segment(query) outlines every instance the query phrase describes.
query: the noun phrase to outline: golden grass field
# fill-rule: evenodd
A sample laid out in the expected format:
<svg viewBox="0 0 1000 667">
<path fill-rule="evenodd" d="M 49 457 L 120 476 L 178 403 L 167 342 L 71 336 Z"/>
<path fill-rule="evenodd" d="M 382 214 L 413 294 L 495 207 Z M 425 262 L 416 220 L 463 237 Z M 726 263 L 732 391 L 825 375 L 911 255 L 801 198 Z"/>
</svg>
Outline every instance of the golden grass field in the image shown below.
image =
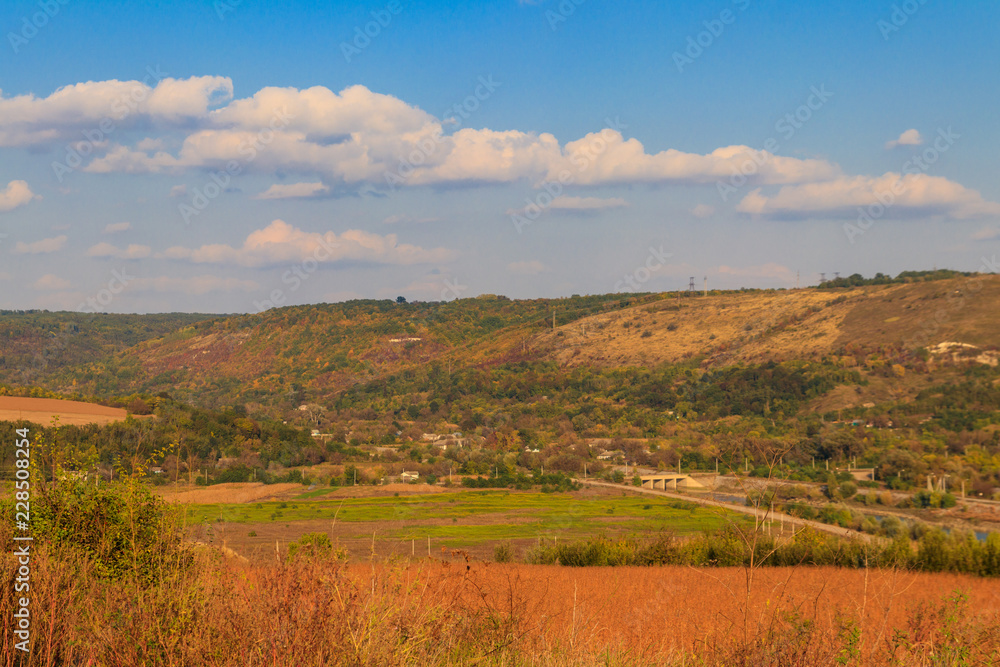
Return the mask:
<svg viewBox="0 0 1000 667">
<path fill-rule="evenodd" d="M 577 568 L 484 563 L 467 560 L 460 551 L 410 564 L 346 565 L 323 559 L 301 559 L 289 564 L 253 564 L 207 552 L 202 553 L 193 569 L 147 590 L 82 576 L 76 566 L 40 557 L 37 564 L 42 585 L 33 601 L 35 664 L 263 666 L 380 665 L 721 665 L 853 666 L 994 665 L 1000 658 L 1000 582 L 965 576 L 803 567 L 758 570 L 747 595 L 747 571 L 741 568 Z M 2 664 L 14 664 L 9 641 L 0 650 Z"/>
<path fill-rule="evenodd" d="M 926 346 L 941 341 L 958 341 L 978 346 L 996 347 L 995 305 L 1000 298 L 1000 276 L 982 276 L 977 279 L 968 278 L 834 290 L 805 289 L 672 298 L 592 316 L 535 335 L 529 344 L 563 365 L 653 365 L 702 355 L 713 365 L 738 362 L 751 363 L 792 358 L 803 359 L 824 355 L 850 344 Z"/>
<path fill-rule="evenodd" d="M 56 399 L 0 396 L 0 421 L 12 421 L 25 420 L 45 426 L 49 425 L 54 417 L 58 417 L 60 424 L 65 425 L 107 424 L 116 421 L 124 420 L 127 415 L 126 410 L 89 403 Z"/>
</svg>

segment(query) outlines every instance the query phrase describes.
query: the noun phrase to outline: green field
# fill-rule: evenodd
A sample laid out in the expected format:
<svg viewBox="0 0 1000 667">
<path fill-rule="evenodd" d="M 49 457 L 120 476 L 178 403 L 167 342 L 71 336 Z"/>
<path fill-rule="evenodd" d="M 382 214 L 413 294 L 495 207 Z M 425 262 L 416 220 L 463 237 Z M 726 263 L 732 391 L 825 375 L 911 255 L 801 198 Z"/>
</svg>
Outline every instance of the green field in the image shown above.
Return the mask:
<svg viewBox="0 0 1000 667">
<path fill-rule="evenodd" d="M 476 491 L 415 496 L 311 500 L 238 504 L 192 505 L 184 509 L 187 524 L 220 523 L 289 525 L 294 522 L 324 520 L 348 528 L 362 524 L 375 524 L 380 537 L 403 540 L 434 538 L 447 546 L 462 547 L 489 542 L 550 537 L 574 539 L 603 534 L 652 533 L 666 530 L 681 535 L 717 530 L 730 523 L 747 521 L 745 516 L 678 500 L 629 496 L 585 496 L 575 493 L 540 493 L 497 490 Z"/>
</svg>

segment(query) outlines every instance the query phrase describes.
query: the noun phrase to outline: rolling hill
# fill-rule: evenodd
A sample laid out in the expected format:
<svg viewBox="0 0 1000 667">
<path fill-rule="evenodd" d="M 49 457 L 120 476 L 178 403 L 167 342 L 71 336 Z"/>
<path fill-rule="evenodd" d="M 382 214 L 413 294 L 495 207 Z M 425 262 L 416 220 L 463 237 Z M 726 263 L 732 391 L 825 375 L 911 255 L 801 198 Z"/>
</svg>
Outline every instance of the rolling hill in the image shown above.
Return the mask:
<svg viewBox="0 0 1000 667">
<path fill-rule="evenodd" d="M 1000 342 L 1000 276 L 970 276 L 945 279 L 816 289 L 594 296 L 516 301 L 491 295 L 442 303 L 397 303 L 390 301 L 360 301 L 281 308 L 250 316 L 103 316 L 103 328 L 90 327 L 91 336 L 62 335 L 66 341 L 35 374 L 50 389 L 96 395 L 169 392 L 172 396 L 210 407 L 240 402 L 287 408 L 308 400 L 324 403 L 343 390 L 438 361 L 449 369 L 484 367 L 516 361 L 551 362 L 565 368 L 651 367 L 681 363 L 706 369 L 780 361 L 843 357 L 845 366 L 862 366 L 871 354 L 885 362 L 951 341 L 972 347 L 950 349 L 945 356 L 985 354 L 987 364 Z M 14 343 L 4 349 L 5 357 L 31 358 L 32 350 L 58 339 L 53 330 L 73 326 L 66 314 L 48 314 L 44 327 L 37 321 L 33 328 L 7 314 L 0 334 Z M 933 366 L 937 354 L 926 359 Z"/>
</svg>

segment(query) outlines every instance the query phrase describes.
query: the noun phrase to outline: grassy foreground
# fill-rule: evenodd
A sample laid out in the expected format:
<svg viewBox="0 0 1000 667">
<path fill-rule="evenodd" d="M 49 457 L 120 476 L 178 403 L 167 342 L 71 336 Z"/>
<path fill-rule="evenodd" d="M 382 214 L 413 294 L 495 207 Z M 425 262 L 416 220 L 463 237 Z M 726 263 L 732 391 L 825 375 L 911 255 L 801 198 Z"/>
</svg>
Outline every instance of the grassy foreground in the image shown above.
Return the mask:
<svg viewBox="0 0 1000 667">
<path fill-rule="evenodd" d="M 12 638 L 19 563 L 12 552 L 11 506 L 4 504 L 0 540 L 8 547 L 0 558 L 0 614 L 7 640 L 0 647 L 0 665 L 176 666 L 465 665 L 876 665 L 988 665 L 1000 661 L 1000 580 L 947 573 L 916 573 L 894 567 L 854 569 L 822 567 L 571 567 L 478 562 L 459 549 L 417 562 L 347 564 L 335 548 L 300 548 L 279 562 L 253 563 L 225 556 L 222 550 L 183 543 L 178 516 L 140 484 L 131 482 L 94 489 L 69 483 L 37 487 L 32 506 L 34 542 L 31 551 L 31 643 L 28 655 L 15 650 Z M 493 503 L 498 494 L 470 495 Z"/>
</svg>

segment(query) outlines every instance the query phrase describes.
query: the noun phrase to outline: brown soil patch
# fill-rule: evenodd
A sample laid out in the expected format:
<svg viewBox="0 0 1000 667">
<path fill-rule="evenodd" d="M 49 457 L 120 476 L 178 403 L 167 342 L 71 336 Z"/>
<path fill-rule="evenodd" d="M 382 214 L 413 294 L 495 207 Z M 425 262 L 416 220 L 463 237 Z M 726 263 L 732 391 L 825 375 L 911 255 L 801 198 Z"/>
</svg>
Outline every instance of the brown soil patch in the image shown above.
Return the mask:
<svg viewBox="0 0 1000 667">
<path fill-rule="evenodd" d="M 46 426 L 50 424 L 53 417 L 58 417 L 61 425 L 105 424 L 126 419 L 127 414 L 126 410 L 89 403 L 56 399 L 0 396 L 0 421 L 10 421 L 25 420 Z"/>
<path fill-rule="evenodd" d="M 229 483 L 193 488 L 186 486 L 171 488 L 155 488 L 156 493 L 169 502 L 197 504 L 226 504 L 258 502 L 264 500 L 277 500 L 292 495 L 297 495 L 304 492 L 306 488 L 302 484 L 292 483 L 266 485 L 258 482 L 252 483 Z"/>
</svg>

